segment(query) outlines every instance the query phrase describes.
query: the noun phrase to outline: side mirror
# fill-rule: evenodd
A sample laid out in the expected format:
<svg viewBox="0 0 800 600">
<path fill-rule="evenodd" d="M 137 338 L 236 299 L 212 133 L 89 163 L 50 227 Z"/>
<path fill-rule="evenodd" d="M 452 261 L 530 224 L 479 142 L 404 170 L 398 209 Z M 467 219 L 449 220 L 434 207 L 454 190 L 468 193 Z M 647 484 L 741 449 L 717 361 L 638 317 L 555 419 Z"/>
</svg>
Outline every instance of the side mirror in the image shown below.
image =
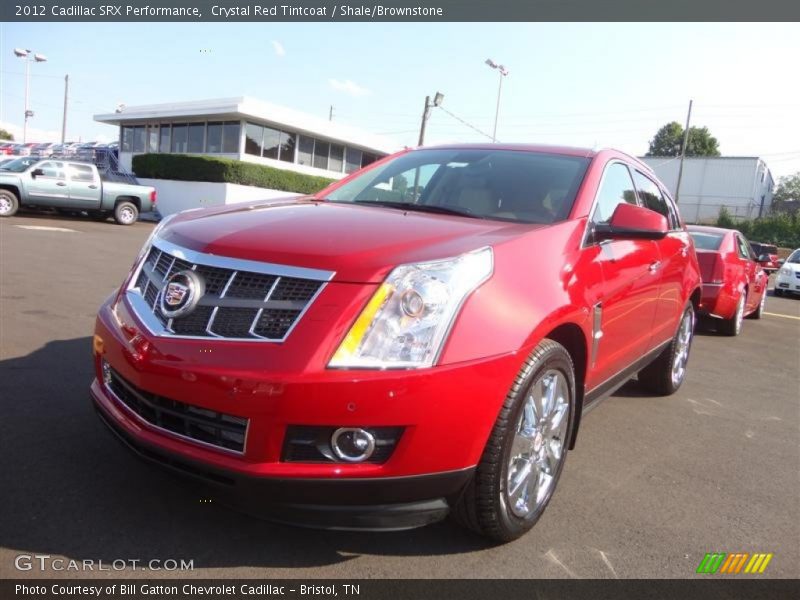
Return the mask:
<svg viewBox="0 0 800 600">
<path fill-rule="evenodd" d="M 640 206 L 621 202 L 616 208 L 609 222 L 595 225 L 593 233 L 595 241 L 619 239 L 643 239 L 656 240 L 664 238 L 669 230 L 667 219 L 659 213 Z"/>
<path fill-rule="evenodd" d="M 42 176 L 44 175 L 44 171 L 40 168 L 36 168 L 31 172 L 31 176 L 32 178 L 36 178 L 38 176 Z"/>
</svg>

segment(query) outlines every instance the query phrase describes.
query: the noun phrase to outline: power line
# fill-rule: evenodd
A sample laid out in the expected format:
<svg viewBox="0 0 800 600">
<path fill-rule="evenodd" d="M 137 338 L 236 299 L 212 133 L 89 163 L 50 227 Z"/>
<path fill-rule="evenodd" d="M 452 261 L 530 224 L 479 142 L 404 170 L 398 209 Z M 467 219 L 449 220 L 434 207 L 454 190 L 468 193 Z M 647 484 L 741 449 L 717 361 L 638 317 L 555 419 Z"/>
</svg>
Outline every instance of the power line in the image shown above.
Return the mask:
<svg viewBox="0 0 800 600">
<path fill-rule="evenodd" d="M 484 136 L 491 140 L 496 141 L 492 136 L 484 132 L 466 121 L 455 115 L 440 105 L 439 107 L 441 110 L 464 125 Z"/>
</svg>

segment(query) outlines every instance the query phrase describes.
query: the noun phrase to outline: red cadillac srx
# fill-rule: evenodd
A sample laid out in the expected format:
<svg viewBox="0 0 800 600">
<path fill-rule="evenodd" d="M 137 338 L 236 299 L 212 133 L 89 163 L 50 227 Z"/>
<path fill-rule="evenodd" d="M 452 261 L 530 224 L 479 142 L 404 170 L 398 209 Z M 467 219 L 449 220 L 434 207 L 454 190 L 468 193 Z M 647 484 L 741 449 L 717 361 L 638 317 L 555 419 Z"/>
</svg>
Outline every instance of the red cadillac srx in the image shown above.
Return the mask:
<svg viewBox="0 0 800 600">
<path fill-rule="evenodd" d="M 653 394 L 673 394 L 685 378 L 701 284 L 695 249 L 669 194 L 645 164 L 618 151 L 496 144 L 423 148 L 392 155 L 310 197 L 185 212 L 163 221 L 143 247 L 125 283 L 100 307 L 94 340 L 95 379 L 90 391 L 101 420 L 141 457 L 203 482 L 216 497 L 283 521 L 332 528 L 399 529 L 427 524 L 451 514 L 478 533 L 503 542 L 519 537 L 535 524 L 553 495 L 569 449 L 574 447 L 582 412 L 634 375 Z"/>
</svg>

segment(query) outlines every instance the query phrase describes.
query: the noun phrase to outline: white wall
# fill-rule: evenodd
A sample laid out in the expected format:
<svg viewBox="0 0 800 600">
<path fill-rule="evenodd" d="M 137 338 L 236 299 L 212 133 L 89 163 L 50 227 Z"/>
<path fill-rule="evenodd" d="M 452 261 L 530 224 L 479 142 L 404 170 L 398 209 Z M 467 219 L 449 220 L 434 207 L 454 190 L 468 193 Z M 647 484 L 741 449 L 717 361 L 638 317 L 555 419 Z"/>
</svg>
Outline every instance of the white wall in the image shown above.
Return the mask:
<svg viewBox="0 0 800 600">
<path fill-rule="evenodd" d="M 160 214 L 164 216 L 192 208 L 218 206 L 243 202 L 291 197 L 299 194 L 289 192 L 243 185 L 226 183 L 197 182 L 139 178 L 140 184 L 155 187 L 157 191 L 157 207 Z"/>
</svg>

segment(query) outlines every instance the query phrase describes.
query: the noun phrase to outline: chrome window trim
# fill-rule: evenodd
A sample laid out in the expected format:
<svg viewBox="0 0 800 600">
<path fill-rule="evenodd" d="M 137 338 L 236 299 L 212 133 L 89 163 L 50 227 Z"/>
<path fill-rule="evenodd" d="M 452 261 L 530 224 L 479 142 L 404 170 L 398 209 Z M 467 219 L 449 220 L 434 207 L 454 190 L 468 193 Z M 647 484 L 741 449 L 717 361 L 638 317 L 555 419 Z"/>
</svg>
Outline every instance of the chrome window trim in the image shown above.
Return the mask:
<svg viewBox="0 0 800 600">
<path fill-rule="evenodd" d="M 183 339 L 222 342 L 282 343 L 286 340 L 334 276 L 336 272 L 247 260 L 203 253 L 187 249 L 157 237 L 150 246 L 175 257 L 190 263 L 236 271 L 248 271 L 277 277 L 266 297 L 265 301 L 271 296 L 278 282 L 282 277 L 309 279 L 322 282 L 318 289 L 307 302 L 283 337 L 274 339 L 258 336 L 254 338 L 222 337 L 217 334 L 198 336 L 175 334 L 171 329 L 171 319 L 164 325 L 156 316 L 154 310 L 144 299 L 144 291 L 135 286 L 142 272 L 151 248 L 146 248 L 143 252 L 139 263 L 125 292 L 125 298 L 130 310 L 148 332 L 156 336 L 172 339 Z M 257 317 L 259 319 L 262 308 Z"/>
</svg>

